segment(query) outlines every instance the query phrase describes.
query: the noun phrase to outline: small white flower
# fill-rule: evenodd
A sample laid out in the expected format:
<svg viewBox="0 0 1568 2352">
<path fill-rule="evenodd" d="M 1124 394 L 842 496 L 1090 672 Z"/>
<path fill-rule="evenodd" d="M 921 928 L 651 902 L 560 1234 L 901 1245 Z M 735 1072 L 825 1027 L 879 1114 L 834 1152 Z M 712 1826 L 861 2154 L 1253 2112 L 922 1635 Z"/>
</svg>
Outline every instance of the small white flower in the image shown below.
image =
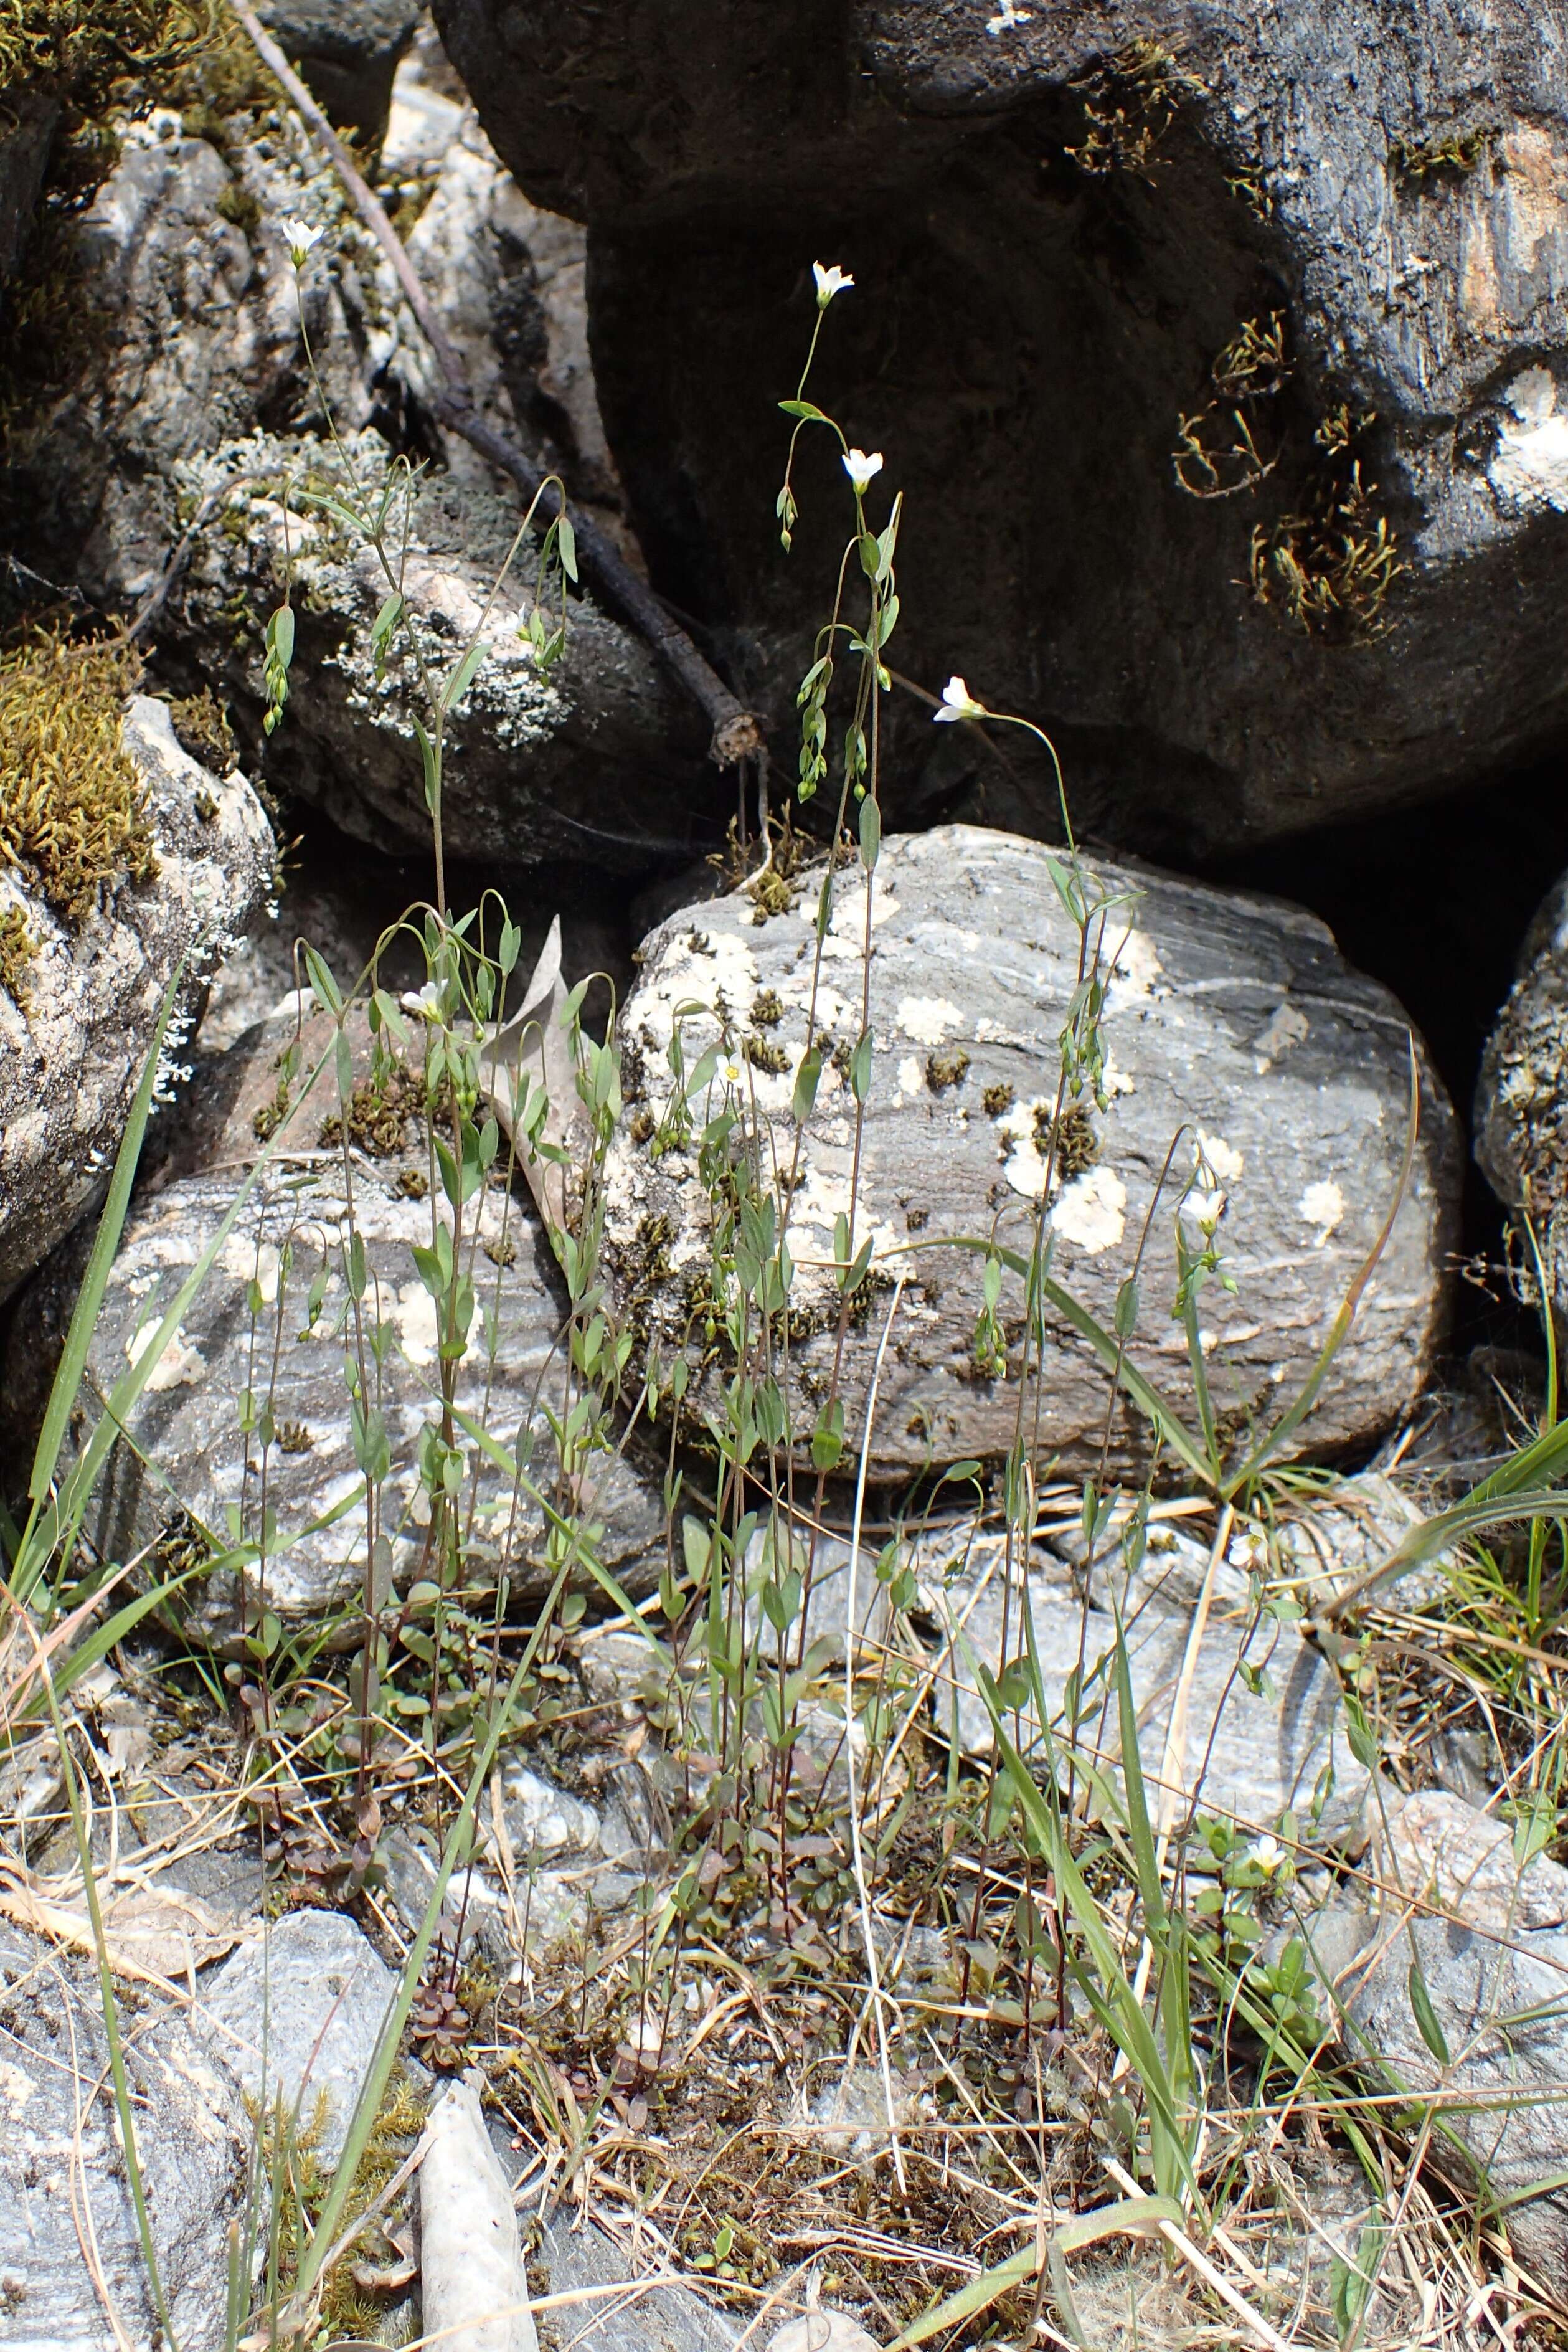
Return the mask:
<svg viewBox="0 0 1568 2352">
<path fill-rule="evenodd" d="M 321 240 L 324 231 L 297 218 L 291 218 L 282 223 L 282 232 L 288 247 L 295 270 L 302 269 L 311 251 Z"/>
<path fill-rule="evenodd" d="M 1255 1865 L 1267 1876 L 1272 1876 L 1288 1858 L 1285 1847 L 1271 1835 L 1265 1834 L 1251 1842 L 1245 1850 L 1245 1859 Z"/>
<path fill-rule="evenodd" d="M 433 980 L 426 982 L 418 992 L 405 992 L 400 998 L 402 1008 L 412 1014 L 427 1019 L 439 1019 L 441 1015 L 443 990 L 440 983 Z"/>
<path fill-rule="evenodd" d="M 857 491 L 863 491 L 871 480 L 883 468 L 883 459 L 881 453 L 866 453 L 852 447 L 842 458 L 841 462 Z"/>
<path fill-rule="evenodd" d="M 827 266 L 814 261 L 812 268 L 817 294 L 818 308 L 825 310 L 838 293 L 852 288 L 854 281 L 852 275 L 841 269 L 838 265 Z"/>
<path fill-rule="evenodd" d="M 937 723 L 985 718 L 988 715 L 984 706 L 972 698 L 963 677 L 955 675 L 950 677 L 943 690 L 942 706 L 934 712 L 934 719 Z"/>
<path fill-rule="evenodd" d="M 987 21 L 987 32 L 993 37 L 1030 21 L 1033 12 L 1018 8 L 1014 0 L 1000 0 L 999 11 Z"/>
</svg>

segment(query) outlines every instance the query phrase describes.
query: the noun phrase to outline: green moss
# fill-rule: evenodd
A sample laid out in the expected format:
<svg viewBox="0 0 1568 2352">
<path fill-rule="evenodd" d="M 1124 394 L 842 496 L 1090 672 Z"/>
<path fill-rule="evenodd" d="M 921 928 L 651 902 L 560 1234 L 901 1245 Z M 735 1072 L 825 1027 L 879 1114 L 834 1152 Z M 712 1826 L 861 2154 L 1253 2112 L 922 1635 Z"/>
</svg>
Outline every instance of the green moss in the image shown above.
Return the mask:
<svg viewBox="0 0 1568 2352">
<path fill-rule="evenodd" d="M 1431 179 L 1460 179 L 1474 172 L 1487 153 L 1496 132 L 1488 127 L 1462 132 L 1455 131 L 1417 142 L 1396 140 L 1389 151 L 1389 170 L 1398 183 L 1421 188 Z"/>
<path fill-rule="evenodd" d="M 744 1057 L 753 1066 L 772 1075 L 784 1075 L 789 1070 L 789 1056 L 784 1049 L 772 1042 L 756 1035 L 747 1035 L 743 1044 Z"/>
<path fill-rule="evenodd" d="M 36 946 L 21 908 L 11 907 L 0 917 L 0 989 L 10 995 L 20 1010 L 26 1011 L 29 1001 L 28 971 Z"/>
<path fill-rule="evenodd" d="M 767 1028 L 776 1026 L 783 1019 L 784 1008 L 782 1001 L 775 990 L 768 989 L 759 992 L 754 999 L 751 1010 L 751 1021 L 755 1028 Z"/>
<path fill-rule="evenodd" d="M 319 1139 L 323 1148 L 337 1148 L 344 1139 L 373 1158 L 392 1158 L 403 1150 L 405 1130 L 410 1122 L 425 1118 L 426 1095 L 423 1077 L 398 1061 L 385 1073 L 367 1077 L 355 1087 L 345 1114 L 340 1111 L 322 1121 Z"/>
<path fill-rule="evenodd" d="M 1406 570 L 1390 521 L 1376 511 L 1377 484 L 1366 478 L 1367 438 L 1376 413 L 1355 412 L 1344 402 L 1322 420 L 1314 434 L 1314 458 L 1308 501 L 1301 512 L 1284 516 L 1270 529 L 1259 525 L 1251 535 L 1250 578 L 1256 600 L 1282 612 L 1307 632 L 1343 639 L 1376 634 L 1385 626 L 1384 608 L 1393 585 Z"/>
<path fill-rule="evenodd" d="M 111 642 L 72 646 L 57 636 L 42 635 L 0 656 L 0 856 L 64 920 L 79 927 L 97 908 L 105 891 L 122 881 L 147 882 L 157 870 L 141 779 L 120 740 L 123 701 L 140 677 L 141 663 L 132 647 Z M 23 929 L 6 925 L 4 981 L 13 996 L 21 973 Z"/>
<path fill-rule="evenodd" d="M 254 193 L 237 179 L 231 179 L 218 194 L 215 207 L 220 215 L 240 228 L 249 238 L 258 231 L 262 219 L 262 206 Z"/>
<path fill-rule="evenodd" d="M 970 1066 L 970 1057 L 961 1046 L 929 1055 L 925 1068 L 927 1083 L 933 1092 L 941 1092 L 962 1085 Z"/>
<path fill-rule="evenodd" d="M 187 753 L 214 774 L 223 778 L 232 773 L 239 763 L 235 741 L 225 706 L 206 688 L 189 697 L 169 701 L 170 717 L 177 740 Z"/>
<path fill-rule="evenodd" d="M 1013 1087 L 1005 1082 L 998 1082 L 985 1087 L 982 1097 L 982 1104 L 987 1115 L 994 1118 L 1002 1117 L 1012 1106 L 1015 1098 Z"/>
<path fill-rule="evenodd" d="M 1057 1126 L 1055 1165 L 1060 1178 L 1065 1181 L 1085 1171 L 1098 1159 L 1099 1139 L 1088 1107 L 1082 1103 L 1071 1103 L 1064 1108 Z M 1050 1150 L 1051 1112 L 1041 1110 L 1035 1118 L 1037 1149 L 1045 1156 Z"/>
<path fill-rule="evenodd" d="M 131 79 L 164 73 L 192 59 L 214 43 L 217 15 L 208 0 L 0 0 L 0 92 L 33 81 L 51 86 L 69 107 L 85 115 L 100 111 L 116 88 Z"/>
</svg>

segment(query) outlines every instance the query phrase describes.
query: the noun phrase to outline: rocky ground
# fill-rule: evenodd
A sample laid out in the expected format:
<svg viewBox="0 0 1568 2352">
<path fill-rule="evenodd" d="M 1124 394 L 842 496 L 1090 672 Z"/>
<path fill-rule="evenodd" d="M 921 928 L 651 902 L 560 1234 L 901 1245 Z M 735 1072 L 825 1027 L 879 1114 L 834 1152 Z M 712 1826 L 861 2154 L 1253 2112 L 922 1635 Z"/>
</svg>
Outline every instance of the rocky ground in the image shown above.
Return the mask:
<svg viewBox="0 0 1568 2352">
<path fill-rule="evenodd" d="M 1561 7 L 1300 8 L 751 5 L 270 0 L 257 11 L 0 5 L 0 2339 L 21 2346 L 636 2347 L 1550 2346 L 1568 2340 L 1568 1837 L 1563 1801 L 1568 1561 L 1556 1349 L 1568 1277 L 1568 1083 L 1558 554 L 1567 507 L 1556 350 L 1568 128 Z"/>
</svg>

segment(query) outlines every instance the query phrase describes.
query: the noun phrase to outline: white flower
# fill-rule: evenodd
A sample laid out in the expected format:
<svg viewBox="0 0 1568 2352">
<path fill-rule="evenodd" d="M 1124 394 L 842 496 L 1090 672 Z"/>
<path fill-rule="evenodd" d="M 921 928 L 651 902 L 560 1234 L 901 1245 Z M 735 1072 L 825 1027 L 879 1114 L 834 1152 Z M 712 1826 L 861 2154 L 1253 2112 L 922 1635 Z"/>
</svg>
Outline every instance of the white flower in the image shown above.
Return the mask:
<svg viewBox="0 0 1568 2352">
<path fill-rule="evenodd" d="M 1245 1850 L 1245 1859 L 1255 1865 L 1267 1876 L 1272 1876 L 1288 1858 L 1285 1847 L 1271 1835 L 1265 1834 L 1251 1842 Z"/>
<path fill-rule="evenodd" d="M 950 722 L 969 719 L 982 719 L 988 716 L 985 707 L 972 698 L 963 677 L 956 675 L 950 677 L 943 690 L 942 704 L 933 714 L 936 722 Z"/>
<path fill-rule="evenodd" d="M 1018 8 L 1014 0 L 1001 0 L 998 13 L 988 19 L 986 29 L 993 37 L 1030 21 L 1033 12 Z"/>
<path fill-rule="evenodd" d="M 825 310 L 838 293 L 852 288 L 854 281 L 852 275 L 843 270 L 838 265 L 827 266 L 815 261 L 812 266 L 819 309 Z"/>
<path fill-rule="evenodd" d="M 405 992 L 401 998 L 402 1008 L 412 1014 L 427 1019 L 437 1019 L 441 1017 L 443 991 L 440 983 L 432 980 L 426 982 L 418 992 Z"/>
<path fill-rule="evenodd" d="M 311 251 L 321 240 L 324 231 L 297 218 L 291 218 L 281 223 L 282 233 L 287 245 L 294 268 L 298 270 L 303 268 Z"/>
<path fill-rule="evenodd" d="M 852 447 L 842 458 L 841 462 L 857 491 L 863 491 L 871 480 L 883 468 L 883 459 L 881 453 L 866 453 Z"/>
</svg>

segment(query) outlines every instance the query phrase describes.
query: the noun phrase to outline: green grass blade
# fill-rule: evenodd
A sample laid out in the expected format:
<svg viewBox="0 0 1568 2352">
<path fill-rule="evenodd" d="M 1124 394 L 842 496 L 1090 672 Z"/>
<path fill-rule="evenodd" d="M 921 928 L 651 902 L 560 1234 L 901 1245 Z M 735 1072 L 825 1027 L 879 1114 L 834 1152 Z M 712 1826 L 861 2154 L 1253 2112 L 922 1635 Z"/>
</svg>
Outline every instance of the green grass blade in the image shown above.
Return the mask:
<svg viewBox="0 0 1568 2352">
<path fill-rule="evenodd" d="M 888 2352 L 907 2352 L 943 2331 L 961 2326 L 1035 2277 L 1041 2263 L 1039 2250 L 1031 2245 L 967 2283 L 895 2338 Z M 1118 2234 L 1150 2234 L 1163 2220 L 1180 2226 L 1184 2219 L 1181 2207 L 1171 2197 L 1128 2197 L 1059 2225 L 1051 2233 L 1050 2242 L 1061 2257 Z"/>
</svg>

